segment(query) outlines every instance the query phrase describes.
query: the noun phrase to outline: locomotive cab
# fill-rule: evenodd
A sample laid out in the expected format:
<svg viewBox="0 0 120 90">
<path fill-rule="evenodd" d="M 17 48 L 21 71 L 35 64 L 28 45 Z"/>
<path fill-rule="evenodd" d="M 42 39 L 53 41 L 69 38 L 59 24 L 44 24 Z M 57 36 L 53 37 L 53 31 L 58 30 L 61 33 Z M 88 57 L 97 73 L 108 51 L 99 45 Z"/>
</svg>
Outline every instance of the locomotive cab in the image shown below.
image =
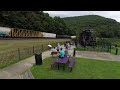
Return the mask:
<svg viewBox="0 0 120 90">
<path fill-rule="evenodd" d="M 96 39 L 95 35 L 93 31 L 93 29 L 88 29 L 81 32 L 83 33 L 80 33 L 80 36 L 79 40 L 80 44 L 84 47 L 89 46 L 95 46 L 96 44 Z"/>
</svg>

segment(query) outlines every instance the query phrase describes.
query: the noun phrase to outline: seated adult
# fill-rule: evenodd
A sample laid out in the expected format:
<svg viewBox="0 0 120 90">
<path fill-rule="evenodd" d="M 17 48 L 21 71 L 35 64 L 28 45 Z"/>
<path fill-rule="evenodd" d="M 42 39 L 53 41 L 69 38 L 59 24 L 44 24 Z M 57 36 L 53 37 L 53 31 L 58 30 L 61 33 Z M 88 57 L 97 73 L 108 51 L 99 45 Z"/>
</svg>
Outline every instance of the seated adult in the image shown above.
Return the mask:
<svg viewBox="0 0 120 90">
<path fill-rule="evenodd" d="M 56 48 L 59 53 L 61 47 L 59 43 L 58 43 Z"/>
<path fill-rule="evenodd" d="M 66 56 L 70 55 L 68 53 L 68 48 L 66 48 L 65 51 L 65 56 Z"/>
<path fill-rule="evenodd" d="M 64 58 L 65 57 L 65 53 L 63 49 L 61 47 L 60 51 L 61 49 L 60 53 L 59 58 Z"/>
</svg>

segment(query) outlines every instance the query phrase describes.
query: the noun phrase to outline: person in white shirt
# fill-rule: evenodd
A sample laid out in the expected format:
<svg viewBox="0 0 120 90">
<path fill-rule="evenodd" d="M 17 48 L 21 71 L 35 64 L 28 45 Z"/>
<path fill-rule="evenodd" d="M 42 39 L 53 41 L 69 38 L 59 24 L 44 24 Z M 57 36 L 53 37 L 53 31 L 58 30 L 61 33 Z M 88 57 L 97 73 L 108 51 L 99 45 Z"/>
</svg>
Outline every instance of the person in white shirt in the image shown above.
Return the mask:
<svg viewBox="0 0 120 90">
<path fill-rule="evenodd" d="M 59 42 L 56 48 L 57 48 L 57 51 L 60 51 L 61 46 L 60 46 Z"/>
</svg>

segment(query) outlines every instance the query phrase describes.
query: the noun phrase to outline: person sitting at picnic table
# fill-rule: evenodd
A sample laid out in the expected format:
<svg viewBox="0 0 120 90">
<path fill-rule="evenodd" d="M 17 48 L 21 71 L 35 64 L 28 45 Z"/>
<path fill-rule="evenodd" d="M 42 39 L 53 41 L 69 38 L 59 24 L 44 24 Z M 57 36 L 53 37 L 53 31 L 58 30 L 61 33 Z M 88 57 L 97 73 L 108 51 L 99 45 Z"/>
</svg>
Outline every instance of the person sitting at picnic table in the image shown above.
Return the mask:
<svg viewBox="0 0 120 90">
<path fill-rule="evenodd" d="M 68 53 L 68 47 L 66 47 L 65 50 L 65 56 L 66 56 L 70 55 Z"/>
<path fill-rule="evenodd" d="M 66 46 L 69 50 L 71 46 L 70 47 L 70 43 L 66 43 L 68 44 Z"/>
<path fill-rule="evenodd" d="M 63 49 L 61 47 L 61 49 L 60 53 L 59 58 L 64 58 L 65 57 L 65 53 Z"/>
<path fill-rule="evenodd" d="M 57 47 L 57 51 L 60 51 L 61 46 L 60 45 L 58 42 L 56 49 Z"/>
<path fill-rule="evenodd" d="M 65 41 L 64 46 L 66 49 L 67 44 Z"/>
</svg>

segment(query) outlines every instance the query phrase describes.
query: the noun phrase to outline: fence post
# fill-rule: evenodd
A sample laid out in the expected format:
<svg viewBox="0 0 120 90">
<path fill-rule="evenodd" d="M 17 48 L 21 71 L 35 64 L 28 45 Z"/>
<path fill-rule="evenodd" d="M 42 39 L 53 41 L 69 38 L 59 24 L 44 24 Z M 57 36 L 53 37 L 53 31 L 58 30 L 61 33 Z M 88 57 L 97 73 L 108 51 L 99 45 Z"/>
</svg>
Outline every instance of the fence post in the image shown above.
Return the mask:
<svg viewBox="0 0 120 90">
<path fill-rule="evenodd" d="M 119 54 L 118 53 L 118 48 L 116 48 L 116 52 L 115 55 Z"/>
<path fill-rule="evenodd" d="M 34 54 L 34 45 L 33 47 L 33 56 Z"/>
<path fill-rule="evenodd" d="M 115 45 L 115 49 L 116 49 L 115 55 L 117 55 L 118 51 L 118 49 L 117 45 Z"/>
<path fill-rule="evenodd" d="M 76 52 L 75 48 L 74 47 L 73 55 L 75 58 Z"/>
<path fill-rule="evenodd" d="M 18 51 L 19 61 L 20 59 L 20 49 L 18 47 Z"/>
</svg>

